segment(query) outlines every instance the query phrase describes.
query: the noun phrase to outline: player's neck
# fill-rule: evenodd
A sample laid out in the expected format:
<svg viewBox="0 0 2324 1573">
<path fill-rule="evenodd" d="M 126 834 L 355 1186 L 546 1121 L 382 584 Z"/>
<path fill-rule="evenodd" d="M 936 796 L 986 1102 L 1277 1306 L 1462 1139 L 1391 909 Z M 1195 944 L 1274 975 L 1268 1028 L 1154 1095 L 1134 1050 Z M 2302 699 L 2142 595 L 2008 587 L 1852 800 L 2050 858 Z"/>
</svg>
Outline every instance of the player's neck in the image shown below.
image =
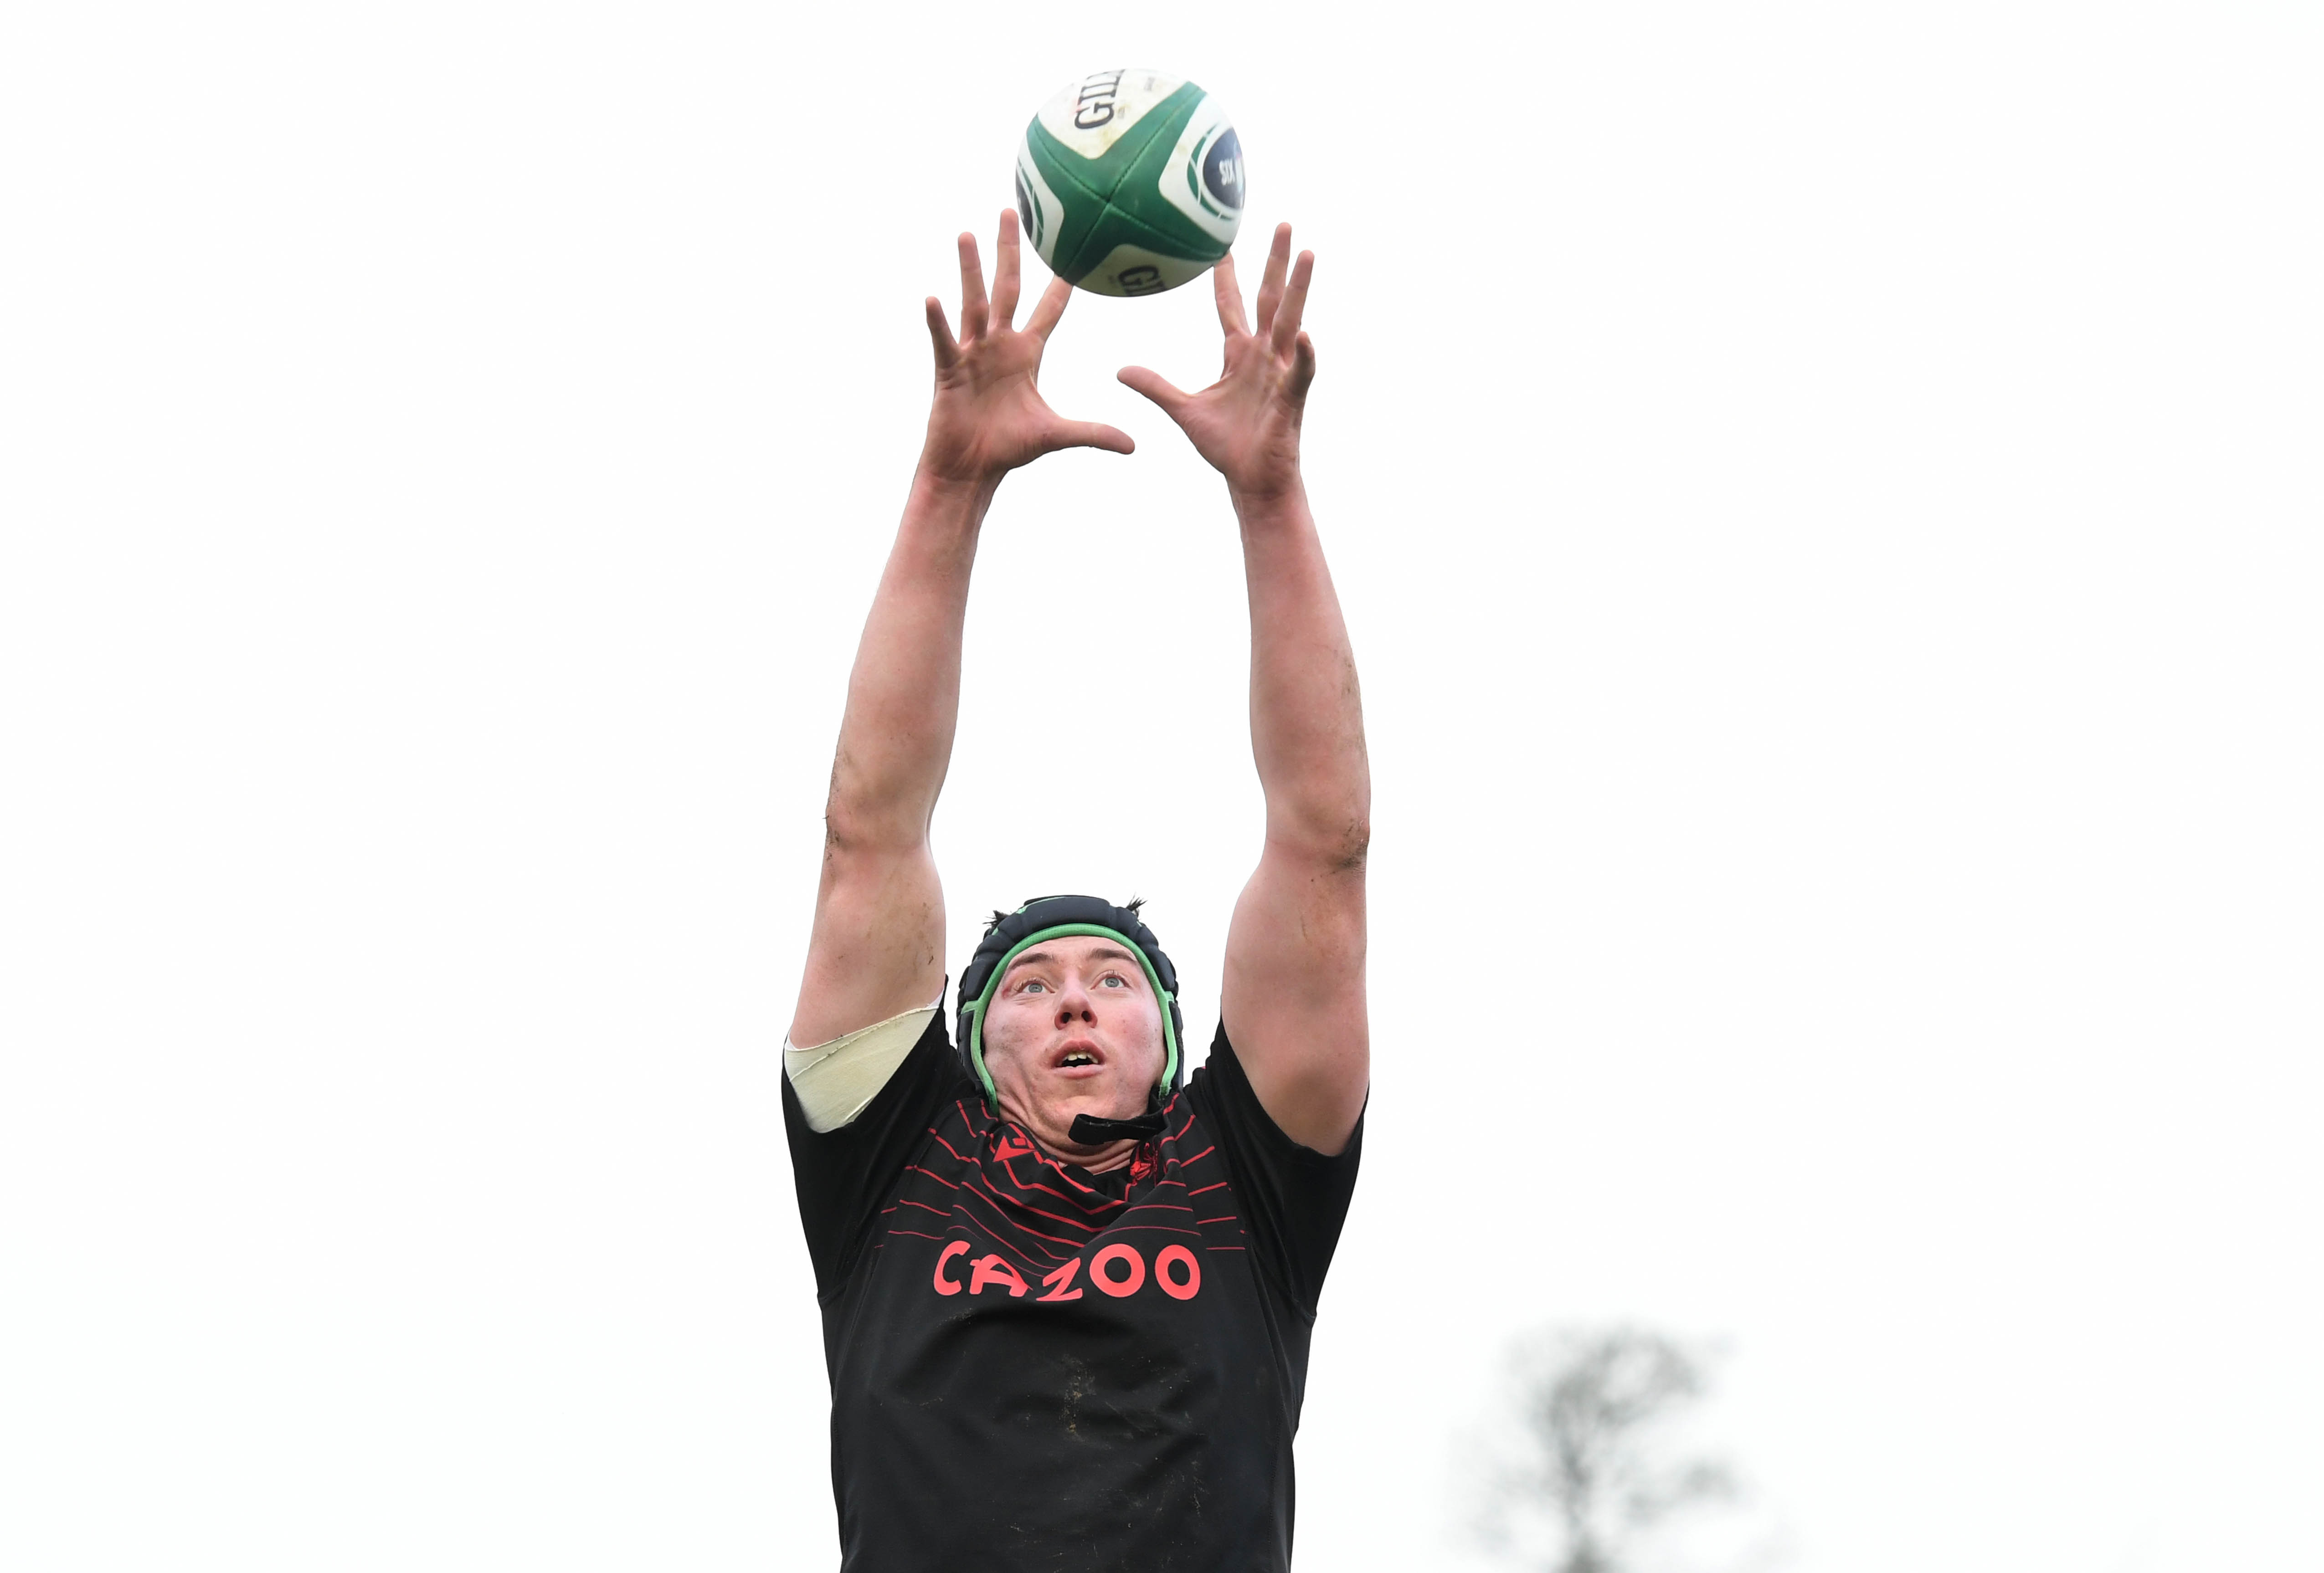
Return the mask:
<svg viewBox="0 0 2324 1573">
<path fill-rule="evenodd" d="M 1038 1129 L 1029 1122 L 1020 1121 L 1046 1154 L 1058 1162 L 1093 1173 L 1104 1173 L 1125 1166 L 1132 1161 L 1140 1144 L 1135 1138 L 1124 1137 L 1093 1145 L 1076 1144 L 1067 1136 Z"/>
<path fill-rule="evenodd" d="M 1092 1173 L 1103 1173 L 1126 1166 L 1132 1161 L 1139 1143 L 1125 1137 L 1097 1148 L 1086 1150 L 1088 1155 L 1074 1155 L 1085 1150 L 1069 1148 L 1060 1154 L 1060 1160 Z"/>
<path fill-rule="evenodd" d="M 1135 1136 L 1125 1136 L 1094 1145 L 1077 1144 L 1070 1137 L 1068 1126 L 1053 1128 L 1050 1122 L 1026 1118 L 1022 1111 L 1010 1108 L 1010 1100 L 1004 1090 L 1001 1101 L 1000 1114 L 1028 1135 L 1046 1156 L 1091 1173 L 1104 1173 L 1124 1167 L 1132 1162 L 1141 1143 Z"/>
</svg>

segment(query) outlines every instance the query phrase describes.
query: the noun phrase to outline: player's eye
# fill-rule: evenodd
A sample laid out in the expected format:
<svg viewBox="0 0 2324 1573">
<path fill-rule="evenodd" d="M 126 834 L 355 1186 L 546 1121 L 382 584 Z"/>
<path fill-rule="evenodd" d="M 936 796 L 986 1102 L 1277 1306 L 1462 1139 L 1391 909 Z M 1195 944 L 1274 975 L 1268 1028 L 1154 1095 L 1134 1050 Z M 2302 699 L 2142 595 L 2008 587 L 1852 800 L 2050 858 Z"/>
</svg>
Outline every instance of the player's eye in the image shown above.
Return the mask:
<svg viewBox="0 0 2324 1573">
<path fill-rule="evenodd" d="M 1034 992 L 1046 991 L 1046 986 L 1040 980 L 1028 980 L 1020 986 L 1020 992 L 1029 993 Z"/>
<path fill-rule="evenodd" d="M 1102 986 L 1109 986 L 1119 989 L 1128 987 L 1126 980 L 1117 974 L 1108 974 L 1100 980 Z"/>
</svg>

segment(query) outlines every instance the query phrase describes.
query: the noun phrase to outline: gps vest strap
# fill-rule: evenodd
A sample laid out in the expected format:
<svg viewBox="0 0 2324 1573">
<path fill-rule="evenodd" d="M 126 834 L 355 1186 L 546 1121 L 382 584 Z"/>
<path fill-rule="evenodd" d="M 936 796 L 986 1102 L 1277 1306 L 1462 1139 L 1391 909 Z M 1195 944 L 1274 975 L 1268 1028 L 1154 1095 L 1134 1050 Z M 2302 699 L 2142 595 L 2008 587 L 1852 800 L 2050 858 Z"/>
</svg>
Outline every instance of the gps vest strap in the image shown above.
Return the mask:
<svg viewBox="0 0 2324 1573">
<path fill-rule="evenodd" d="M 1112 1119 L 1084 1114 L 1077 1115 L 1069 1130 L 1070 1138 L 1077 1145 L 1097 1146 L 1122 1138 L 1149 1139 L 1162 1133 L 1166 1123 L 1164 1115 L 1157 1111 L 1128 1119 Z"/>
</svg>

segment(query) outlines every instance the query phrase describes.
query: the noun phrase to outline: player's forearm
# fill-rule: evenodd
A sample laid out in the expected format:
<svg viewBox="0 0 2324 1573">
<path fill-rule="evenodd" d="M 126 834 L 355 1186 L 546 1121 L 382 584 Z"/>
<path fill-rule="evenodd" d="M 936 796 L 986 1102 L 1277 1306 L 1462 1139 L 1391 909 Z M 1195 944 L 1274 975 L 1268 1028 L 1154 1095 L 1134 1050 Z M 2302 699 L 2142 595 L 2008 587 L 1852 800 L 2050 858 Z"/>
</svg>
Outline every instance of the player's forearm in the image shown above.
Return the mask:
<svg viewBox="0 0 2324 1573">
<path fill-rule="evenodd" d="M 851 678 L 833 775 L 827 822 L 835 843 L 867 851 L 908 848 L 923 842 L 949 762 L 956 721 L 964 613 L 979 529 L 995 486 L 939 482 L 922 471 L 914 484 L 863 632 Z"/>
<path fill-rule="evenodd" d="M 1234 501 L 1241 529 L 1252 630 L 1251 721 L 1254 756 L 1266 800 L 1269 846 L 1337 869 L 1360 869 L 1369 840 L 1370 780 L 1356 668 L 1342 612 L 1303 488 L 1263 498 L 1236 495 Z"/>
</svg>

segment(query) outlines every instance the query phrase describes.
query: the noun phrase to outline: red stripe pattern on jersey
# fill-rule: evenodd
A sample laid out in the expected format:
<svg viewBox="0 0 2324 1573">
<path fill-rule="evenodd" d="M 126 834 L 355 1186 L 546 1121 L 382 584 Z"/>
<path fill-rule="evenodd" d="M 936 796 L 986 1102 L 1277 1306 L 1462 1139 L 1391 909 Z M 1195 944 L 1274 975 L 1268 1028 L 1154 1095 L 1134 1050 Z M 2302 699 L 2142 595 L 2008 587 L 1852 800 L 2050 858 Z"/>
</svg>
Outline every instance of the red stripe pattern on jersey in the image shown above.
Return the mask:
<svg viewBox="0 0 2324 1573">
<path fill-rule="evenodd" d="M 1124 1187 L 1115 1175 L 1090 1176 L 1045 1154 L 1020 1126 L 959 1099 L 942 1108 L 921 1163 L 907 1167 L 898 1196 L 882 1213 L 881 1236 L 967 1241 L 973 1251 L 997 1253 L 1028 1283 L 1049 1276 L 1108 1238 L 1138 1237 L 1151 1255 L 1175 1241 L 1209 1250 L 1240 1250 L 1246 1242 L 1222 1158 L 1181 1095 L 1165 1107 L 1165 1133 L 1137 1149 Z"/>
</svg>

